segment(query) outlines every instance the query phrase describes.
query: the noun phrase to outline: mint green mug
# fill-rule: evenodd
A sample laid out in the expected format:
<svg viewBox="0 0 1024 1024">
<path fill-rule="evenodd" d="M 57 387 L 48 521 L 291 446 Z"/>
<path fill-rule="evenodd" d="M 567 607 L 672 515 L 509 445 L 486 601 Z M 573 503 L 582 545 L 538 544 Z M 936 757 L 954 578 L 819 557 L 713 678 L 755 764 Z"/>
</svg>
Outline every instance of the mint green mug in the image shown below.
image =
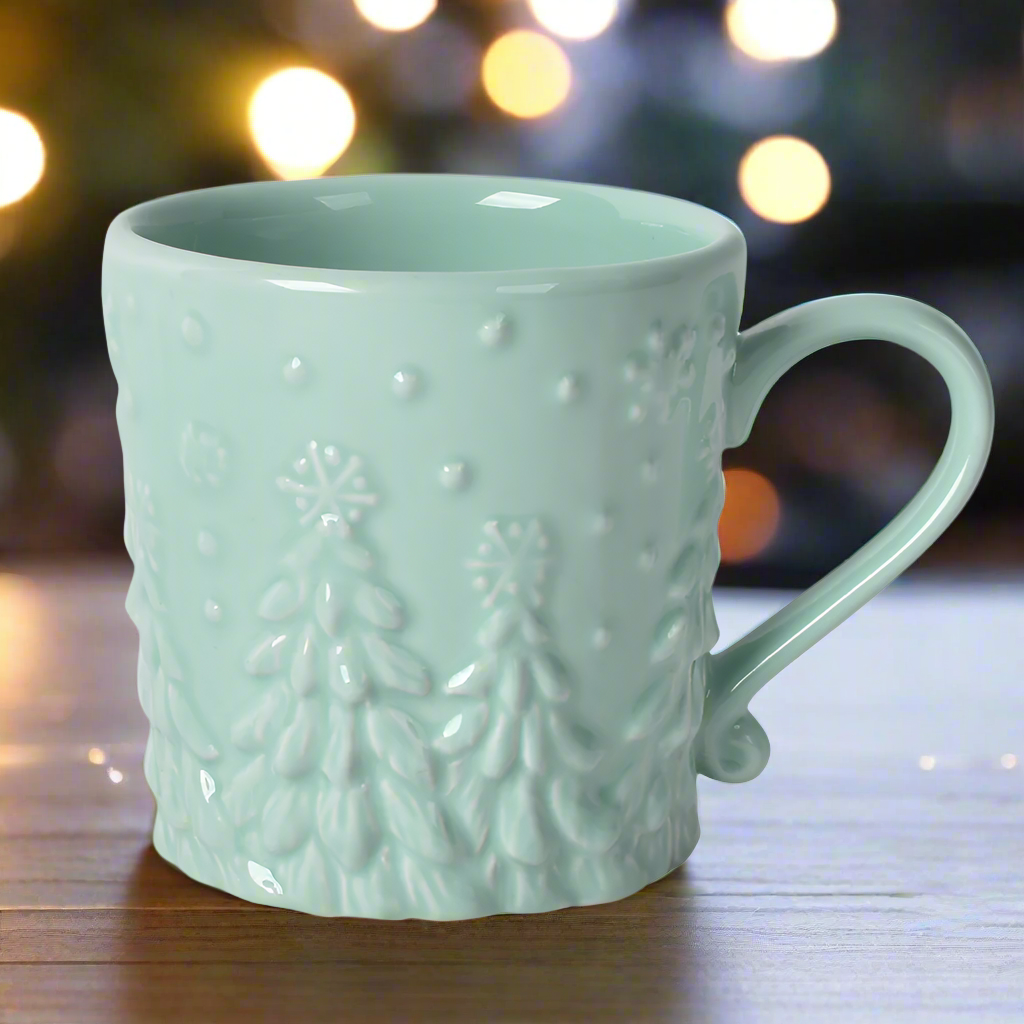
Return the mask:
<svg viewBox="0 0 1024 1024">
<path fill-rule="evenodd" d="M 126 604 L 139 632 L 138 690 L 151 727 L 144 768 L 158 805 L 153 841 L 161 855 L 194 878 L 252 901 L 326 915 L 451 919 L 597 903 L 627 896 L 682 864 L 697 842 L 696 773 L 735 783 L 755 778 L 768 760 L 768 740 L 746 706 L 765 682 L 888 584 L 943 531 L 973 492 L 991 445 L 991 388 L 978 352 L 956 324 L 908 298 L 858 294 L 808 303 L 739 333 L 745 266 L 745 240 L 731 221 L 686 201 L 614 188 L 519 178 L 395 175 L 247 184 L 163 198 L 120 214 L 107 234 L 102 292 L 126 469 L 126 543 L 136 568 Z M 822 347 L 859 338 L 885 338 L 923 355 L 944 377 L 953 400 L 950 440 L 927 484 L 894 521 L 845 564 L 721 654 L 710 589 L 720 560 L 715 527 L 723 502 L 722 449 L 742 443 L 766 391 L 792 364 Z"/>
</svg>

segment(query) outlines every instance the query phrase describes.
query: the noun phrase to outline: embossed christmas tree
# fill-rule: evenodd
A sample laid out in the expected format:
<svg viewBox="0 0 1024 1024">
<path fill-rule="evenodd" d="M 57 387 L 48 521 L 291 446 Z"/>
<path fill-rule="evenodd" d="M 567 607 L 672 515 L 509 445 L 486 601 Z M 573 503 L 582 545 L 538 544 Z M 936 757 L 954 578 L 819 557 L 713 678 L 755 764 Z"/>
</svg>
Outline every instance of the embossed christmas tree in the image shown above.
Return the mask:
<svg viewBox="0 0 1024 1024">
<path fill-rule="evenodd" d="M 208 770 L 221 756 L 183 692 L 187 673 L 175 650 L 164 620 L 165 605 L 161 594 L 159 538 L 154 499 L 149 486 L 126 471 L 125 545 L 135 567 L 126 602 L 127 612 L 139 631 L 140 643 L 137 678 L 140 701 L 151 726 L 144 762 L 145 777 L 158 803 L 157 841 L 170 847 L 183 869 L 208 879 L 224 878 L 223 855 L 231 845 L 231 831 L 217 804 L 210 805 L 211 776 Z"/>
<path fill-rule="evenodd" d="M 476 556 L 468 564 L 486 616 L 476 638 L 482 654 L 448 681 L 445 693 L 460 700 L 460 706 L 434 745 L 453 762 L 451 807 L 459 816 L 471 847 L 483 857 L 488 884 L 498 889 L 503 910 L 549 909 L 567 890 L 568 883 L 558 872 L 577 851 L 606 852 L 618 838 L 619 818 L 617 810 L 596 800 L 585 782 L 604 754 L 597 736 L 567 715 L 570 684 L 540 615 L 550 561 L 548 540 L 538 519 L 505 519 L 486 522 Z"/>
<path fill-rule="evenodd" d="M 652 681 L 636 701 L 626 723 L 623 739 L 631 744 L 628 767 L 612 792 L 623 811 L 626 831 L 632 834 L 635 856 L 650 877 L 658 877 L 675 868 L 688 854 L 697 836 L 687 834 L 688 821 L 676 814 L 693 806 L 687 788 L 693 785 L 692 742 L 699 728 L 703 710 L 705 661 L 701 659 L 704 627 L 701 617 L 703 544 L 690 541 L 676 561 L 669 575 L 666 599 L 667 609 L 656 629 L 650 653 Z"/>
<path fill-rule="evenodd" d="M 338 913 L 402 916 L 428 910 L 447 883 L 436 867 L 454 860 L 454 850 L 442 813 L 430 796 L 434 783 L 429 747 L 413 714 L 417 697 L 426 696 L 431 685 L 425 665 L 396 642 L 405 625 L 403 608 L 397 597 L 375 578 L 372 554 L 356 540 L 353 527 L 377 501 L 358 457 L 312 443 L 295 465 L 295 475 L 277 479 L 279 490 L 293 497 L 304 534 L 282 560 L 283 574 L 268 587 L 257 615 L 272 627 L 245 659 L 246 671 L 263 685 L 263 693 L 232 730 L 233 743 L 252 758 L 231 784 L 226 800 L 236 826 L 248 826 L 249 874 L 267 890 L 279 893 L 316 887 L 320 904 Z"/>
</svg>

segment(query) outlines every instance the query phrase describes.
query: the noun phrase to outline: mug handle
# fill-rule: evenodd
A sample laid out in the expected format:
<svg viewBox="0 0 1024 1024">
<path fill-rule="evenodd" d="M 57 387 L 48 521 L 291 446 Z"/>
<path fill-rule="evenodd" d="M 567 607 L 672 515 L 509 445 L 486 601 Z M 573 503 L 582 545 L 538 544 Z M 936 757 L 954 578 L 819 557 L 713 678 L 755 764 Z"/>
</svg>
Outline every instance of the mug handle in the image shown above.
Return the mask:
<svg viewBox="0 0 1024 1024">
<path fill-rule="evenodd" d="M 817 300 L 780 313 L 739 335 L 736 363 L 726 383 L 726 448 L 744 442 L 765 395 L 782 374 L 803 358 L 830 345 L 867 338 L 889 340 L 923 356 L 940 372 L 950 392 L 951 426 L 942 456 L 922 488 L 893 521 L 840 566 L 738 641 L 710 658 L 703 722 L 696 750 L 697 771 L 713 779 L 740 783 L 755 778 L 767 764 L 770 748 L 766 733 L 746 708 L 765 683 L 883 589 L 933 543 L 964 506 L 981 476 L 991 445 L 994 416 L 992 388 L 980 354 L 965 333 L 947 316 L 917 301 L 889 295 L 855 294 Z"/>
</svg>

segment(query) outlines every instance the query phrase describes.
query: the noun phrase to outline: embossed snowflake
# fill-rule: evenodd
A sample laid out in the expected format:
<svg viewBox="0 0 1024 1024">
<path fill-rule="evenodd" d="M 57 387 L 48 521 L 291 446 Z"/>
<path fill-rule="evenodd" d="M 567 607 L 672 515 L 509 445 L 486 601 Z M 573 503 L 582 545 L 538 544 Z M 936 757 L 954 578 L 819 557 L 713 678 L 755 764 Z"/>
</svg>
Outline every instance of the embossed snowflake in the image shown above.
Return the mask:
<svg viewBox="0 0 1024 1024">
<path fill-rule="evenodd" d="M 364 508 L 377 505 L 378 495 L 368 490 L 368 482 L 362 472 L 363 462 L 359 456 L 353 454 L 344 459 L 340 450 L 331 444 L 321 448 L 315 440 L 307 445 L 306 454 L 295 462 L 294 469 L 299 479 L 286 476 L 279 477 L 276 482 L 281 491 L 295 496 L 295 505 L 302 514 L 299 521 L 305 527 L 319 520 L 325 526 L 332 526 L 345 536 L 351 531 L 347 522 L 355 522 L 361 519 Z"/>
<path fill-rule="evenodd" d="M 474 574 L 473 587 L 484 594 L 483 608 L 492 608 L 504 596 L 511 596 L 535 608 L 543 603 L 542 586 L 550 559 L 548 555 L 549 541 L 537 519 L 491 520 L 483 526 L 485 538 L 477 547 L 477 557 L 468 561 L 466 565 Z"/>
<path fill-rule="evenodd" d="M 223 440 L 218 433 L 200 422 L 188 422 L 182 433 L 179 453 L 181 465 L 190 479 L 195 483 L 216 486 L 222 482 L 227 466 L 228 452 Z"/>
<path fill-rule="evenodd" d="M 633 353 L 627 362 L 625 370 L 626 380 L 636 387 L 636 396 L 628 411 L 629 419 L 634 422 L 641 422 L 650 414 L 654 414 L 660 423 L 668 424 L 682 404 L 689 407 L 689 399 L 684 394 L 695 382 L 696 371 L 691 358 L 698 338 L 696 329 L 683 327 L 670 334 L 657 322 L 650 331 L 644 348 Z"/>
</svg>

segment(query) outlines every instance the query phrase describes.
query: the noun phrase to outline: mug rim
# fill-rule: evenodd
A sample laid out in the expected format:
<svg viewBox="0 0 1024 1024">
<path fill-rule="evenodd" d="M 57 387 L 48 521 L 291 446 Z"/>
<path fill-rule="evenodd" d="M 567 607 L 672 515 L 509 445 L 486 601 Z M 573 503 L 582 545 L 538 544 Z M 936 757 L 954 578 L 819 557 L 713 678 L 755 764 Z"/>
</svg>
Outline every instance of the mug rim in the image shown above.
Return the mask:
<svg viewBox="0 0 1024 1024">
<path fill-rule="evenodd" d="M 245 182 L 177 193 L 138 204 L 120 213 L 108 227 L 105 252 L 115 251 L 132 262 L 175 266 L 186 271 L 252 276 L 291 290 L 351 293 L 402 291 L 460 290 L 470 287 L 506 294 L 530 295 L 643 287 L 678 279 L 701 265 L 731 257 L 745 258 L 746 242 L 737 224 L 718 212 L 681 198 L 616 186 L 533 177 L 434 173 L 391 173 Z M 384 179 L 413 184 L 432 179 L 456 180 L 501 190 L 519 185 L 522 192 L 546 186 L 576 190 L 608 199 L 629 197 L 629 202 L 670 209 L 678 221 L 682 212 L 688 225 L 708 239 L 695 249 L 629 261 L 559 267 L 541 266 L 512 269 L 454 270 L 366 270 L 268 262 L 210 254 L 145 237 L 138 228 L 166 223 L 168 216 L 187 202 L 264 191 L 310 190 L 329 182 L 368 187 Z"/>
</svg>

